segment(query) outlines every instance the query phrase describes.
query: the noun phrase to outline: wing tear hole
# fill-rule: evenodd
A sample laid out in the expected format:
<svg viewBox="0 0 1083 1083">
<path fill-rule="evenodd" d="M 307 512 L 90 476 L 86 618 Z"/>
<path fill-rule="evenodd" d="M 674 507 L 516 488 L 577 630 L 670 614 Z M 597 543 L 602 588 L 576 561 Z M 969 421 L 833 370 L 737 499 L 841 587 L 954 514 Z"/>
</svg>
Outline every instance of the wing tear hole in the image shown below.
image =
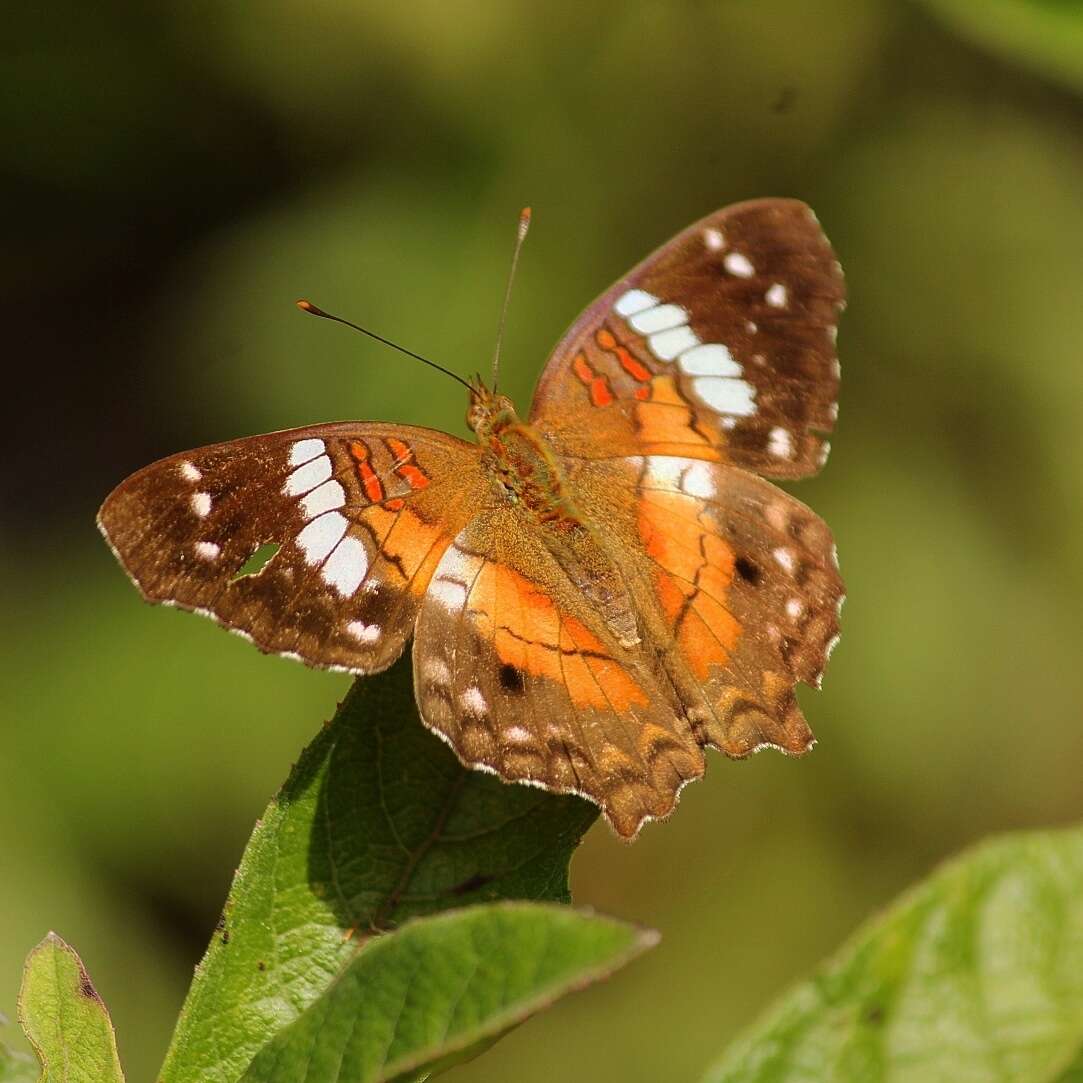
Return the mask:
<svg viewBox="0 0 1083 1083">
<path fill-rule="evenodd" d="M 281 548 L 280 544 L 276 542 L 268 542 L 260 545 L 251 553 L 245 562 L 232 578 L 231 583 L 246 577 L 257 575 L 262 571 Z"/>
</svg>

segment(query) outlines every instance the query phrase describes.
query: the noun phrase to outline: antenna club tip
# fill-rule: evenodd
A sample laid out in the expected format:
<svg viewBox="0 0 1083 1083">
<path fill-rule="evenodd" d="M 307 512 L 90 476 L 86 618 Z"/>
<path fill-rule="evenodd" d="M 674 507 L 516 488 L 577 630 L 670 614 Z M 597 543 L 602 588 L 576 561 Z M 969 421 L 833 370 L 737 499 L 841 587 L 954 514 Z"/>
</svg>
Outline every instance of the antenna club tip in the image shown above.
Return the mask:
<svg viewBox="0 0 1083 1083">
<path fill-rule="evenodd" d="M 323 315 L 322 311 L 308 300 L 303 298 L 297 300 L 295 303 L 298 308 L 303 311 L 315 315 Z"/>
<path fill-rule="evenodd" d="M 521 210 L 519 218 L 519 228 L 518 230 L 520 239 L 524 237 L 530 225 L 532 216 L 532 209 L 528 206 Z"/>
</svg>

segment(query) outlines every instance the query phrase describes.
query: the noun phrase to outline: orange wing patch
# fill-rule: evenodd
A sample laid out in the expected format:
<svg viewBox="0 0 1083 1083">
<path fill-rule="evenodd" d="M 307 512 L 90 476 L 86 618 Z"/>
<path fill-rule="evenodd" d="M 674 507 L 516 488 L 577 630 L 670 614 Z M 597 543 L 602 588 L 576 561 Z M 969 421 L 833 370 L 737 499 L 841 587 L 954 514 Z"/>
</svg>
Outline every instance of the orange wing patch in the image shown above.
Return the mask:
<svg viewBox="0 0 1083 1083">
<path fill-rule="evenodd" d="M 392 500 L 384 504 L 371 506 L 361 513 L 360 523 L 367 527 L 382 565 L 381 574 L 394 587 L 408 590 L 415 596 L 423 595 L 450 540 L 440 526 L 426 521 L 413 511 L 403 507 L 400 500 L 397 510 L 392 508 Z"/>
<path fill-rule="evenodd" d="M 665 374 L 653 377 L 650 384 L 636 390 L 648 390 L 649 397 L 643 399 L 638 395 L 633 415 L 639 438 L 651 454 L 693 457 L 711 461 L 722 461 L 722 455 L 718 448 L 724 441 L 720 434 L 701 432 L 697 426 L 694 412 L 679 390 L 672 375 Z"/>
<path fill-rule="evenodd" d="M 603 643 L 579 621 L 561 612 L 551 598 L 532 582 L 506 565 L 486 561 L 477 572 L 466 604 L 480 638 L 491 643 L 499 661 L 532 676 L 543 677 L 565 687 L 576 708 L 625 712 L 635 705 L 646 705 L 649 697 L 629 673 L 614 660 Z"/>
<path fill-rule="evenodd" d="M 694 499 L 679 493 L 651 491 L 641 493 L 638 511 L 638 528 L 648 554 L 656 564 L 656 587 L 664 615 L 671 625 L 678 643 L 698 679 L 705 682 L 714 666 L 724 666 L 731 656 L 743 628 L 724 603 L 733 579 L 735 556 L 730 546 L 690 515 Z"/>
</svg>

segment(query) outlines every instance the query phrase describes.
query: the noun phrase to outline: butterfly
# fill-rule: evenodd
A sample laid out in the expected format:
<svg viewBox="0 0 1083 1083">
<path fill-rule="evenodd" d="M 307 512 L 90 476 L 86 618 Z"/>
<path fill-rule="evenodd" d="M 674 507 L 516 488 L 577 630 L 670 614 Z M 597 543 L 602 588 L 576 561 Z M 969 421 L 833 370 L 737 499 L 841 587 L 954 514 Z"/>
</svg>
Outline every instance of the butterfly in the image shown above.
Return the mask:
<svg viewBox="0 0 1083 1083">
<path fill-rule="evenodd" d="M 167 457 L 129 476 L 103 503 L 98 526 L 145 599 L 200 612 L 269 651 L 327 669 L 372 675 L 392 665 L 412 637 L 415 690 L 421 718 L 468 766 L 595 802 L 618 835 L 633 838 L 645 821 L 670 814 L 684 785 L 702 775 L 708 745 L 738 759 L 767 746 L 802 755 L 814 741 L 794 694 L 798 681 L 817 686 L 838 633 L 843 590 L 830 529 L 812 510 L 766 480 L 809 477 L 824 464 L 837 412 L 836 324 L 846 294 L 839 264 L 811 209 L 795 199 L 760 199 L 720 210 L 678 234 L 594 301 L 568 330 L 545 365 L 527 416 L 479 379 L 469 382 L 469 442 L 440 431 L 382 422 L 340 422 L 230 441 Z M 249 570 L 250 558 L 268 544 L 277 550 L 258 570 Z"/>
</svg>

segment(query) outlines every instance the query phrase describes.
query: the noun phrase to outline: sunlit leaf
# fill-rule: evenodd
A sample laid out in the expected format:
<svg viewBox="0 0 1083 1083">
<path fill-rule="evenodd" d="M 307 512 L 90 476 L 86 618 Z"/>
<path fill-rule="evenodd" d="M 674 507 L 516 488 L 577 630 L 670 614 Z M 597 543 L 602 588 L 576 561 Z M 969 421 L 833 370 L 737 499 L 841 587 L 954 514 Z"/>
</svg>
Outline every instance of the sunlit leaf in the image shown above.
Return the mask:
<svg viewBox="0 0 1083 1083">
<path fill-rule="evenodd" d="M 30 954 L 26 962 L 19 1002 L 19 1016 L 23 1029 L 38 1055 L 42 1066 L 41 1083 L 124 1083 L 112 1025 L 107 1011 L 78 955 L 56 933 L 50 933 Z"/>
<path fill-rule="evenodd" d="M 602 978 L 657 941 L 655 935 L 614 920 L 551 905 L 497 903 L 417 920 L 363 948 L 327 991 L 259 1053 L 242 1079 L 249 1083 L 378 1083 L 449 1064 L 449 1056 L 509 1029 L 560 996 Z"/>
<path fill-rule="evenodd" d="M 575 797 L 557 797 L 462 768 L 449 749 L 420 725 L 414 705 L 409 657 L 382 676 L 358 681 L 333 720 L 311 744 L 255 830 L 240 865 L 217 932 L 192 984 L 160 1079 L 164 1083 L 233 1083 L 270 1038 L 326 993 L 363 942 L 373 946 L 372 934 L 395 929 L 406 919 L 494 899 L 568 902 L 568 864 L 572 852 L 597 814 L 594 807 Z"/>
<path fill-rule="evenodd" d="M 796 987 L 707 1074 L 704 1083 L 841 1083 L 845 1081 L 908 1083 L 1065 1083 L 1078 1078 L 1083 1040 L 1083 828 L 1012 836 L 983 845 L 946 865 L 867 926 L 810 980 Z"/>
</svg>

